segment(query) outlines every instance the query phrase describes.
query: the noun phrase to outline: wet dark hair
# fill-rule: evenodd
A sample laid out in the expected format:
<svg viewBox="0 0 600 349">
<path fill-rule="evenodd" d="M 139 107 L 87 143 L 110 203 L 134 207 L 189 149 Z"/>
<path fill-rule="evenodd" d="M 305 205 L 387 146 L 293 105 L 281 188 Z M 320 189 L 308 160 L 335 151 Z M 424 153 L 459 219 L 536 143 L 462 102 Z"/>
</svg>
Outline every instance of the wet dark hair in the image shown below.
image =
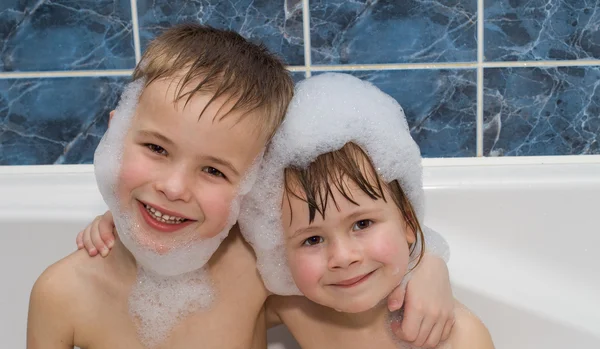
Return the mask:
<svg viewBox="0 0 600 349">
<path fill-rule="evenodd" d="M 359 205 L 353 199 L 348 184 L 353 183 L 373 200 L 383 200 L 387 203 L 386 192 L 388 193 L 402 214 L 408 225 L 414 233 L 416 238 L 420 238 L 421 244 L 412 244 L 410 250 L 411 256 L 415 251 L 416 245 L 420 246 L 417 265 L 421 260 L 425 249 L 423 232 L 413 207 L 397 180 L 385 184 L 378 174 L 371 160 L 361 147 L 349 141 L 341 149 L 320 155 L 305 168 L 289 167 L 285 169 L 284 182 L 285 195 L 291 195 L 307 203 L 309 211 L 309 223 L 313 222 L 317 213 L 324 219 L 327 207 L 331 200 L 338 210 L 338 205 L 333 195 L 333 190 L 337 190 L 345 199 L 354 204 Z"/>
</svg>

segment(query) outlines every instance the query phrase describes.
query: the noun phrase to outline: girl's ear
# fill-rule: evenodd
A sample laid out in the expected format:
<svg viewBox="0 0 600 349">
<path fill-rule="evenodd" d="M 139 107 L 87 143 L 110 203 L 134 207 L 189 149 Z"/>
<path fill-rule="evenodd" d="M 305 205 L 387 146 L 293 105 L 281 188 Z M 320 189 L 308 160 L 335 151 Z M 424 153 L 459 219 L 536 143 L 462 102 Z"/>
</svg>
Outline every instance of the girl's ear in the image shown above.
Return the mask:
<svg viewBox="0 0 600 349">
<path fill-rule="evenodd" d="M 406 239 L 408 244 L 414 244 L 416 241 L 416 231 L 410 226 L 412 225 L 407 223 L 409 222 L 405 220 L 405 229 Z"/>
</svg>

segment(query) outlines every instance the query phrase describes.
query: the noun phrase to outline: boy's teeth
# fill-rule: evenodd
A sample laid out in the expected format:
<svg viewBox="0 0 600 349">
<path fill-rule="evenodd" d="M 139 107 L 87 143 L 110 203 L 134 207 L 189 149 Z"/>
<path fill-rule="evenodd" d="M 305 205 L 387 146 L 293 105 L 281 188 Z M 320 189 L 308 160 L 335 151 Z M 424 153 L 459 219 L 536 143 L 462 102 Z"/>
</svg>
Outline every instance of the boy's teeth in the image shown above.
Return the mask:
<svg viewBox="0 0 600 349">
<path fill-rule="evenodd" d="M 171 216 L 164 214 L 152 207 L 148 205 L 144 204 L 145 207 L 148 212 L 150 212 L 152 217 L 157 220 L 164 223 L 173 224 L 178 224 L 183 222 L 187 220 L 187 219 L 179 217 Z"/>
</svg>

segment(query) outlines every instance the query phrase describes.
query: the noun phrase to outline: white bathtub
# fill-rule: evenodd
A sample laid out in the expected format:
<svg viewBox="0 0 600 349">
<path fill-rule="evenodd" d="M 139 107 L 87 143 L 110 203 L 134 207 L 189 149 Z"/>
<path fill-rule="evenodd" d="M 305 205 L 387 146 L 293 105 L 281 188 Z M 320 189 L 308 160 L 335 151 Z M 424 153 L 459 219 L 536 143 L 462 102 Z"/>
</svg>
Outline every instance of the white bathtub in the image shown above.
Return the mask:
<svg viewBox="0 0 600 349">
<path fill-rule="evenodd" d="M 600 156 L 581 157 L 425 160 L 425 182 L 427 198 L 427 224 L 441 232 L 451 245 L 452 255 L 449 266 L 456 297 L 472 309 L 488 325 L 497 349 L 529 349 L 600 348 Z M 0 273 L 3 277 L 0 292 L 0 339 L 3 348 L 24 348 L 28 299 L 32 284 L 45 267 L 74 250 L 74 236 L 90 219 L 106 209 L 96 189 L 91 166 L 40 166 L 36 167 L 0 167 Z M 287 349 L 296 348 L 284 330 L 270 331 L 270 349 Z"/>
</svg>

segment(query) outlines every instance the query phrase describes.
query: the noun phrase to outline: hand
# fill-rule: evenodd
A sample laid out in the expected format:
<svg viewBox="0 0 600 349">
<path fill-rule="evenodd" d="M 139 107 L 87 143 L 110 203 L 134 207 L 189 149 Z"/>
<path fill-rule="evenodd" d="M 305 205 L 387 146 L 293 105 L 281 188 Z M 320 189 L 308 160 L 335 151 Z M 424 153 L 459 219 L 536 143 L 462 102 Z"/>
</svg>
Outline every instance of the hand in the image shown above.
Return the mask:
<svg viewBox="0 0 600 349">
<path fill-rule="evenodd" d="M 447 340 L 455 321 L 454 314 L 454 300 L 450 284 L 448 270 L 444 261 L 433 255 L 425 254 L 419 265 L 412 273 L 412 277 L 408 282 L 405 289 L 401 286 L 394 290 L 388 299 L 388 307 L 390 311 L 396 311 L 404 305 L 402 322 L 392 322 L 392 329 L 397 337 L 418 347 L 429 348 L 434 348 L 441 342 Z"/>
<path fill-rule="evenodd" d="M 113 246 L 115 241 L 113 216 L 109 210 L 104 214 L 96 217 L 85 229 L 78 233 L 76 240 L 77 245 L 79 249 L 85 248 L 90 256 L 96 256 L 99 250 L 101 257 L 106 257 Z"/>
</svg>

